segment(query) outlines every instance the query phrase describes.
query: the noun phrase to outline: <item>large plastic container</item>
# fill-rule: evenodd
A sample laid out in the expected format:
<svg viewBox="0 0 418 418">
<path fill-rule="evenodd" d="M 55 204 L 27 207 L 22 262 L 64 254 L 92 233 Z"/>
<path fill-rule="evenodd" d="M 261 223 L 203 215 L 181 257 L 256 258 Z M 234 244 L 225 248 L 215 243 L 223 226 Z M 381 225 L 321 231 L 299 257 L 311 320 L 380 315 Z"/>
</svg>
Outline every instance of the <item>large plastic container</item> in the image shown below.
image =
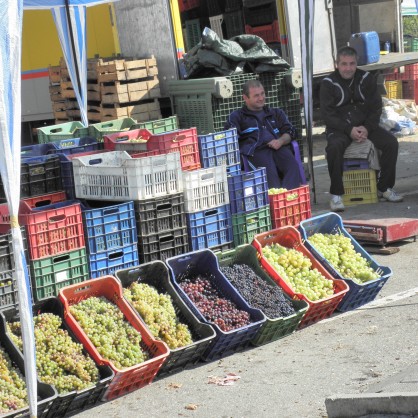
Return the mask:
<svg viewBox="0 0 418 418">
<path fill-rule="evenodd" d="M 117 397 L 124 395 L 140 388 L 152 382 L 169 353 L 169 349 L 165 343 L 158 341 L 152 336 L 139 317 L 123 296 L 123 290 L 119 281 L 115 278 L 111 276 L 105 276 L 100 278 L 87 281 L 89 282 L 69 286 L 60 290 L 59 297 L 63 303 L 65 320 L 70 328 L 81 342 L 86 350 L 99 365 L 108 365 L 114 371 L 115 376 L 103 396 L 103 400 L 111 400 Z M 141 345 L 142 349 L 148 353 L 150 358 L 142 363 L 122 369 L 117 368 L 112 362 L 106 359 L 101 355 L 83 330 L 70 311 L 70 306 L 88 298 L 94 296 L 99 297 L 101 296 L 118 306 L 127 321 L 140 333 L 142 338 Z"/>
<path fill-rule="evenodd" d="M 374 63 L 379 61 L 380 55 L 380 45 L 378 33 L 374 31 L 369 32 L 363 32 L 352 34 L 349 40 L 349 46 L 355 49 L 357 53 L 358 57 L 357 65 L 364 65 Z"/>
<path fill-rule="evenodd" d="M 263 324 L 258 332 L 251 342 L 257 346 L 265 344 L 276 340 L 292 333 L 296 330 L 299 325 L 309 306 L 306 301 L 293 299 L 284 292 L 283 293 L 285 297 L 294 308 L 295 313 L 289 316 L 277 318 L 270 318 L 266 316 L 266 320 Z M 220 266 L 231 266 L 234 264 L 243 264 L 247 265 L 263 280 L 272 286 L 279 286 L 267 273 L 261 266 L 258 260 L 257 251 L 254 246 L 247 244 L 237 247 L 234 249 L 217 254 L 218 262 Z"/>
<path fill-rule="evenodd" d="M 341 301 L 347 293 L 349 289 L 347 284 L 342 280 L 334 278 L 314 256 L 302 242 L 301 236 L 297 229 L 292 226 L 287 226 L 254 236 L 253 244 L 258 251 L 260 260 L 262 266 L 267 272 L 284 290 L 289 296 L 295 299 L 307 301 L 309 307 L 299 326 L 302 327 L 315 323 L 332 315 Z M 282 278 L 267 259 L 262 255 L 262 248 L 266 246 L 276 243 L 290 249 L 294 249 L 300 252 L 311 261 L 312 267 L 317 269 L 325 278 L 332 281 L 334 293 L 333 295 L 319 300 L 313 301 L 301 293 L 296 293 L 288 282 Z"/>
<path fill-rule="evenodd" d="M 236 352 L 247 347 L 257 334 L 262 325 L 265 321 L 265 316 L 260 310 L 250 307 L 247 303 L 219 270 L 219 265 L 215 254 L 210 249 L 205 249 L 170 258 L 166 260 L 171 276 L 171 280 L 176 290 L 192 311 L 202 322 L 210 324 L 215 330 L 217 336 L 208 348 L 203 356 L 203 360 L 208 361 L 216 359 Z M 223 297 L 234 302 L 238 309 L 246 311 L 250 314 L 250 323 L 245 326 L 225 332 L 219 326 L 212 322 L 207 321 L 204 315 L 198 310 L 196 306 L 180 286 L 181 275 L 188 271 L 194 274 L 210 274 L 210 279 L 211 283 Z"/>
<path fill-rule="evenodd" d="M 391 268 L 379 265 L 348 232 L 343 225 L 342 219 L 338 214 L 332 213 L 326 213 L 301 222 L 299 227 L 305 243 L 307 247 L 332 275 L 333 277 L 344 280 L 349 286 L 349 291 L 336 309 L 342 311 L 346 311 L 354 309 L 374 300 L 377 295 L 392 274 Z M 340 275 L 325 258 L 323 254 L 310 243 L 309 237 L 316 233 L 331 234 L 342 234 L 350 239 L 354 247 L 356 252 L 360 253 L 370 264 L 370 267 L 376 271 L 380 276 L 378 279 L 367 282 L 363 284 L 358 284 Z"/>
<path fill-rule="evenodd" d="M 192 335 L 193 342 L 187 346 L 171 349 L 169 355 L 158 373 L 158 377 L 180 371 L 198 362 L 216 335 L 214 330 L 210 325 L 200 322 L 181 298 L 170 281 L 169 272 L 166 265 L 161 261 L 154 261 L 132 268 L 116 271 L 115 276 L 121 281 L 123 288 L 128 288 L 133 282 L 144 283 L 153 287 L 160 293 L 168 294 L 171 297 L 175 312 L 180 322 L 187 325 Z"/>
</svg>

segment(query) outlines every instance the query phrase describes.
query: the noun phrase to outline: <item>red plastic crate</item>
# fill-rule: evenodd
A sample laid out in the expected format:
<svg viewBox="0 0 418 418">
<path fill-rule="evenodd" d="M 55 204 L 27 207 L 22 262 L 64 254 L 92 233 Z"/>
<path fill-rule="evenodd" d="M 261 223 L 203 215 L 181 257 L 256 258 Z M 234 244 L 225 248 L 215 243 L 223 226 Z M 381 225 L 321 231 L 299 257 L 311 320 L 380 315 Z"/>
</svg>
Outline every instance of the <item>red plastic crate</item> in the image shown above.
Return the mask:
<svg viewBox="0 0 418 418">
<path fill-rule="evenodd" d="M 200 6 L 200 0 L 178 0 L 179 10 L 181 12 L 187 11 L 193 9 Z"/>
<path fill-rule="evenodd" d="M 301 221 L 311 217 L 311 209 L 309 185 L 305 185 L 295 189 L 274 195 L 269 195 L 270 211 L 273 229 L 289 225 L 298 226 Z M 289 200 L 294 193 L 298 194 L 297 198 Z"/>
<path fill-rule="evenodd" d="M 30 259 L 38 259 L 68 252 L 85 246 L 81 209 L 80 204 L 75 201 L 58 202 L 51 205 L 35 208 L 31 208 L 25 201 L 21 201 L 19 209 L 19 221 L 20 225 L 25 226 L 28 243 Z M 10 229 L 9 218 L 9 211 L 6 203 L 0 206 L 0 233 L 5 233 Z"/>
<path fill-rule="evenodd" d="M 304 245 L 300 233 L 292 226 L 286 226 L 281 228 L 275 229 L 255 236 L 252 245 L 257 249 L 260 260 L 262 266 L 267 272 L 282 288 L 288 295 L 294 299 L 307 301 L 309 307 L 299 326 L 299 328 L 309 325 L 331 316 L 348 291 L 349 288 L 345 281 L 339 279 L 335 279 Z M 262 254 L 262 248 L 273 243 L 277 243 L 287 248 L 292 248 L 300 252 L 310 260 L 312 264 L 312 268 L 316 268 L 324 277 L 334 282 L 334 295 L 327 298 L 316 301 L 312 301 L 304 295 L 300 293 L 295 293 L 287 282 L 283 279 Z"/>
<path fill-rule="evenodd" d="M 278 21 L 276 19 L 273 23 L 266 25 L 253 27 L 249 25 L 245 25 L 245 33 L 248 34 L 256 35 L 260 37 L 267 43 L 276 42 L 280 42 L 280 37 Z"/>
<path fill-rule="evenodd" d="M 136 153 L 147 152 L 147 145 L 145 141 L 147 138 L 142 137 L 142 133 L 140 129 L 130 130 L 130 131 L 114 133 L 115 134 L 104 135 L 103 139 L 104 141 L 104 149 L 110 151 L 125 151 L 131 154 Z M 137 140 L 142 140 L 145 142 L 134 142 Z"/>
<path fill-rule="evenodd" d="M 30 208 L 36 208 L 60 202 L 63 202 L 68 199 L 66 198 L 66 194 L 63 190 L 62 192 L 58 192 L 39 196 L 26 198 L 22 199 Z"/>
<path fill-rule="evenodd" d="M 402 97 L 403 99 L 407 99 L 414 100 L 416 104 L 417 102 L 418 104 L 418 79 L 403 79 L 402 82 Z"/>
<path fill-rule="evenodd" d="M 410 80 L 410 79 L 414 80 L 418 78 L 418 63 L 414 64 L 404 65 L 404 72 L 398 72 L 397 77 L 398 80 Z"/>
<path fill-rule="evenodd" d="M 107 401 L 126 394 L 138 389 L 152 382 L 163 363 L 169 354 L 169 350 L 166 344 L 153 338 L 137 314 L 123 296 L 123 289 L 121 283 L 115 278 L 111 276 L 104 276 L 96 279 L 92 279 L 87 282 L 75 284 L 64 288 L 60 290 L 59 297 L 64 306 L 64 317 L 67 324 L 81 343 L 98 365 L 108 365 L 114 371 L 115 376 L 105 393 L 102 399 Z M 100 297 L 101 295 L 116 305 L 122 312 L 125 318 L 142 336 L 141 347 L 148 353 L 150 358 L 142 363 L 122 369 L 118 369 L 112 362 L 104 358 L 97 350 L 73 316 L 70 311 L 70 306 L 78 303 L 81 301 L 93 296 Z"/>
</svg>

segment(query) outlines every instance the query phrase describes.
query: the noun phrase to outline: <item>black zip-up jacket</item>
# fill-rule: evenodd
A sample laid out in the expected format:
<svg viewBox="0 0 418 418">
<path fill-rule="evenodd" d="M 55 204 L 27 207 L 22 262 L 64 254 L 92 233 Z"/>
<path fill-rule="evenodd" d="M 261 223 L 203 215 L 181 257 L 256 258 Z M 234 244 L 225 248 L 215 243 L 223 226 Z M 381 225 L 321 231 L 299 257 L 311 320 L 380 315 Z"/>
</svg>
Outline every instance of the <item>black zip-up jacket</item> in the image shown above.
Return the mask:
<svg viewBox="0 0 418 418">
<path fill-rule="evenodd" d="M 245 104 L 243 107 L 232 112 L 229 116 L 224 126 L 224 129 L 236 128 L 239 142 L 240 152 L 245 155 L 253 156 L 256 148 L 265 145 L 264 138 L 260 136 L 261 128 L 255 115 L 249 111 Z M 276 139 L 285 133 L 289 134 L 292 140 L 297 138 L 297 131 L 289 121 L 285 112 L 278 108 L 272 108 L 264 106 L 264 125 L 273 136 Z"/>
<path fill-rule="evenodd" d="M 382 100 L 377 88 L 376 78 L 370 73 L 357 68 L 352 80 L 347 80 L 343 79 L 337 69 L 322 80 L 320 88 L 320 104 L 321 116 L 325 123 L 327 131 L 335 131 L 343 132 L 349 136 L 353 127 L 358 126 L 365 126 L 369 133 L 378 127 L 382 110 Z"/>
</svg>

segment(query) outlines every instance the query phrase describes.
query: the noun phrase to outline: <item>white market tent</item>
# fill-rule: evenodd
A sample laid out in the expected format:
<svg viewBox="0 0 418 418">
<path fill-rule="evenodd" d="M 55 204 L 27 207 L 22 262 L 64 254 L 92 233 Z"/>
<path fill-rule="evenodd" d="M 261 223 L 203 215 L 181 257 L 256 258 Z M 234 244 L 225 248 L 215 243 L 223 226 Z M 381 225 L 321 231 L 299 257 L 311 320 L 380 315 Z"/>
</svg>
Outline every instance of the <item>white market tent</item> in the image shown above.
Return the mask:
<svg viewBox="0 0 418 418">
<path fill-rule="evenodd" d="M 403 0 L 401 8 L 403 17 L 404 16 L 413 15 L 417 15 L 418 13 L 418 0 Z"/>
</svg>

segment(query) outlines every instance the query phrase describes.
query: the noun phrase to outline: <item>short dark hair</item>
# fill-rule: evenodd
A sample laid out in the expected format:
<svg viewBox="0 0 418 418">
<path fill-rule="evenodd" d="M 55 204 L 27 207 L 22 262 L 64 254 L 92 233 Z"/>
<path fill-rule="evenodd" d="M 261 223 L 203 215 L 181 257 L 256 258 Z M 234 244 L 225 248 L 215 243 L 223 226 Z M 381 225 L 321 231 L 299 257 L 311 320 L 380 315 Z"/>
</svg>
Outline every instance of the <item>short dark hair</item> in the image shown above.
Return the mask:
<svg viewBox="0 0 418 418">
<path fill-rule="evenodd" d="M 245 96 L 249 97 L 249 94 L 250 88 L 258 88 L 263 87 L 262 83 L 257 79 L 252 79 L 254 80 L 249 80 L 244 83 L 242 87 L 242 92 Z"/>
<path fill-rule="evenodd" d="M 337 64 L 342 56 L 346 56 L 355 57 L 357 61 L 358 56 L 357 53 L 357 52 L 353 47 L 347 46 L 345 46 L 338 49 L 336 59 Z"/>
</svg>

